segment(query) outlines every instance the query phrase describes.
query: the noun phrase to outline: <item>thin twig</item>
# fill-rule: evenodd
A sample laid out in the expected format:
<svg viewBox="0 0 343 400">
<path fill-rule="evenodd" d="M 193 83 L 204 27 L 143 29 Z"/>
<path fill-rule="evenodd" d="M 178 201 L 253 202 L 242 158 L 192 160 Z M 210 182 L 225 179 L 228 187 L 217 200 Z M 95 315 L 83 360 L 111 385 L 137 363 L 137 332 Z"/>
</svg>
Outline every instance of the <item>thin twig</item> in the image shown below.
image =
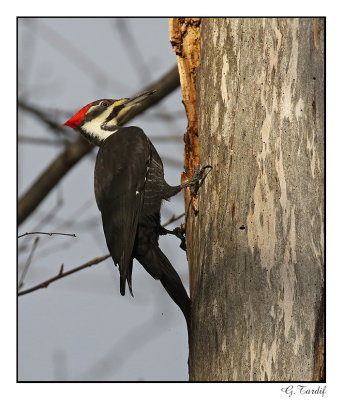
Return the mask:
<svg viewBox="0 0 343 400">
<path fill-rule="evenodd" d="M 59 211 L 63 204 L 63 199 L 60 193 L 62 187 L 58 186 L 56 191 L 58 196 L 57 201 L 56 203 L 48 213 L 33 227 L 32 228 L 32 232 L 34 232 L 39 231 L 40 227 L 45 226 L 46 226 L 48 222 L 55 218 L 56 215 Z M 30 237 L 30 235 L 28 235 L 20 241 L 20 245 L 18 247 L 18 252 L 24 251 L 27 247 L 26 244 Z M 54 231 L 59 230 L 57 231 L 61 230 L 56 228 Z"/>
<path fill-rule="evenodd" d="M 116 30 L 120 37 L 123 44 L 123 48 L 126 52 L 129 58 L 131 64 L 136 70 L 136 72 L 139 77 L 141 82 L 145 82 L 151 80 L 150 65 L 148 66 L 144 60 L 144 53 L 141 52 L 141 47 L 137 43 L 132 31 L 128 25 L 128 21 L 124 18 L 120 18 L 113 21 L 113 27 L 117 28 Z"/>
<path fill-rule="evenodd" d="M 76 234 L 65 233 L 53 232 L 47 233 L 49 232 L 26 232 L 26 233 L 19 235 L 18 238 L 20 238 L 28 235 L 37 234 L 43 234 L 51 236 L 54 235 L 60 235 L 67 236 L 76 237 Z"/>
<path fill-rule="evenodd" d="M 103 261 L 109 258 L 110 254 L 109 254 L 93 259 L 86 263 L 80 266 L 70 270 L 66 272 L 63 272 L 64 268 L 64 264 L 61 265 L 59 272 L 57 275 L 29 289 L 18 292 L 18 297 L 25 294 L 30 293 L 39 289 L 46 288 L 50 285 L 49 284 L 64 277 L 72 274 L 88 267 L 98 264 Z M 183 213 L 178 216 L 173 216 L 162 226 L 164 227 L 177 220 L 183 217 L 186 213 Z"/>
<path fill-rule="evenodd" d="M 64 204 L 63 194 L 63 190 L 62 185 L 58 185 L 56 188 L 56 202 L 51 208 L 43 217 L 43 218 L 39 220 L 33 229 L 33 231 L 37 231 L 41 230 L 39 228 L 47 225 L 54 220 L 56 216 L 61 210 Z M 66 229 L 60 229 L 56 228 L 52 230 L 55 231 L 63 231 Z"/>
<path fill-rule="evenodd" d="M 59 274 L 59 276 L 63 274 L 64 270 L 64 265 L 62 262 L 60 269 L 58 276 Z"/>
<path fill-rule="evenodd" d="M 42 226 L 46 226 L 48 222 L 54 218 L 58 212 L 63 203 L 62 197 L 60 197 L 59 192 L 57 192 L 58 196 L 57 202 L 49 212 L 49 213 L 43 216 L 45 217 L 32 228 L 32 232 L 34 232 L 39 231 Z M 20 245 L 18 247 L 18 253 L 19 253 L 26 250 L 28 241 L 29 241 L 31 235 L 27 235 L 20 241 Z M 59 229 L 53 229 L 56 230 L 61 230 Z"/>
<path fill-rule="evenodd" d="M 19 296 L 35 291 L 39 289 L 46 288 L 50 285 L 49 284 L 57 280 L 64 278 L 64 277 L 72 274 L 88 267 L 98 264 L 110 257 L 110 254 L 107 254 L 107 255 L 93 259 L 86 263 L 82 265 L 70 270 L 66 272 L 63 272 L 63 267 L 60 268 L 59 273 L 55 276 L 37 285 L 26 290 L 25 290 L 18 292 L 18 296 Z"/>
<path fill-rule="evenodd" d="M 33 137 L 29 136 L 21 135 L 22 136 L 18 136 L 18 142 L 21 143 L 37 145 L 43 145 L 58 146 L 65 145 L 71 142 L 69 141 L 71 140 L 58 140 L 46 138 Z"/>
<path fill-rule="evenodd" d="M 183 212 L 183 213 L 177 216 L 173 215 L 170 218 L 170 219 L 165 222 L 162 226 L 165 227 L 174 222 L 180 219 L 185 216 L 185 212 Z"/>
<path fill-rule="evenodd" d="M 59 123 L 50 119 L 48 116 L 48 113 L 43 111 L 39 108 L 33 105 L 27 103 L 22 99 L 18 99 L 18 106 L 20 109 L 30 113 L 35 116 L 41 121 L 51 128 L 53 131 L 57 131 L 61 133 L 65 136 L 67 136 L 67 132 L 65 128 Z"/>
<path fill-rule="evenodd" d="M 22 274 L 19 280 L 18 286 L 18 290 L 19 289 L 23 286 L 24 280 L 28 271 L 30 265 L 33 257 L 34 252 L 37 246 L 39 239 L 39 237 L 36 237 L 33 244 L 31 251 L 24 267 L 23 270 Z"/>
<path fill-rule="evenodd" d="M 37 224 L 33 231 L 39 230 L 40 227 L 44 226 L 46 221 L 53 221 L 54 224 L 56 224 L 52 230 L 60 232 L 64 231 L 79 230 L 82 228 L 77 229 L 76 223 L 75 222 L 84 212 L 89 210 L 89 207 L 93 204 L 94 200 L 93 199 L 89 199 L 71 213 L 70 217 L 65 220 L 59 220 L 59 221 L 55 218 L 59 208 L 58 204 L 62 202 L 60 200 L 53 209 L 46 215 L 42 221 Z M 47 248 L 40 249 L 38 253 L 39 257 L 41 257 L 48 253 L 62 249 L 66 249 L 73 245 L 74 241 L 60 241 L 58 246 L 54 240 L 55 245 L 54 246 L 50 240 Z M 23 251 L 27 247 L 21 242 L 19 248 L 18 246 L 18 251 Z M 98 215 L 96 218 L 97 222 L 100 222 Z M 26 239 L 30 238 L 28 235 Z M 25 244 L 25 238 L 23 240 Z M 92 219 L 95 221 L 95 218 Z"/>
<path fill-rule="evenodd" d="M 176 119 L 184 118 L 185 117 L 185 113 L 184 110 L 178 110 L 176 111 L 171 111 L 173 112 L 167 111 L 169 112 L 164 112 L 158 111 L 160 112 L 151 113 L 149 116 L 150 119 L 154 119 L 166 121 L 172 121 Z"/>
<path fill-rule="evenodd" d="M 76 46 L 70 41 L 66 39 L 58 32 L 53 29 L 47 24 L 43 23 L 41 19 L 38 24 L 36 20 L 38 27 L 37 32 L 39 32 L 41 38 L 47 42 L 69 61 L 81 70 L 85 72 L 99 85 L 103 87 L 110 84 L 112 88 L 121 88 L 121 90 L 127 90 L 127 86 L 123 84 L 123 82 L 118 79 L 114 79 L 113 74 L 108 74 L 108 70 L 99 66 L 100 64 L 94 61 L 94 59 L 80 49 L 80 46 Z"/>
<path fill-rule="evenodd" d="M 72 141 L 68 139 L 55 139 L 43 138 L 25 135 L 19 135 L 18 138 L 18 142 L 20 143 L 36 145 L 41 145 L 60 146 L 69 144 Z M 162 143 L 167 142 L 173 142 L 173 143 L 182 141 L 182 135 L 181 134 L 177 135 L 160 135 L 152 136 L 154 135 L 149 135 L 150 140 L 155 143 L 156 142 Z"/>
<path fill-rule="evenodd" d="M 50 256 L 54 253 L 58 253 L 65 252 L 72 246 L 76 243 L 72 241 L 67 241 L 63 240 L 65 241 L 59 241 L 59 244 L 53 245 L 49 243 L 48 245 L 44 247 L 37 251 L 37 257 L 41 258 L 46 256 Z"/>
</svg>

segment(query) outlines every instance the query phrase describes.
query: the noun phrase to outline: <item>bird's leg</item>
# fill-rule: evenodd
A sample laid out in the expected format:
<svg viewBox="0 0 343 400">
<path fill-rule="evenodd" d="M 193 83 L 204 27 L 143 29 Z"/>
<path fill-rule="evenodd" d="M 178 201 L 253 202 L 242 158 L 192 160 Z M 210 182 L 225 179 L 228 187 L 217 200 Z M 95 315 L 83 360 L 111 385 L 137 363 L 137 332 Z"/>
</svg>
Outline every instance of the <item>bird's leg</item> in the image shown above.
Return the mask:
<svg viewBox="0 0 343 400">
<path fill-rule="evenodd" d="M 195 197 L 207 174 L 205 174 L 206 169 L 212 169 L 212 166 L 208 165 L 207 166 L 200 168 L 200 166 L 196 166 L 195 169 L 193 176 L 187 181 L 177 186 L 171 186 L 167 185 L 168 187 L 163 190 L 162 196 L 164 199 L 168 199 L 173 196 L 175 195 L 181 190 L 185 188 L 190 186 L 191 188 L 191 194 Z"/>
<path fill-rule="evenodd" d="M 174 228 L 173 230 L 169 230 L 161 226 L 160 227 L 159 234 L 162 235 L 170 234 L 174 235 L 180 239 L 181 240 L 180 247 L 182 249 L 185 251 L 186 251 L 186 231 L 183 223 L 180 227 L 178 227 Z"/>
<path fill-rule="evenodd" d="M 204 167 L 203 166 L 200 170 L 200 166 L 197 166 L 195 167 L 193 176 L 187 181 L 180 185 L 181 189 L 185 188 L 189 186 L 193 186 L 200 182 L 204 177 L 204 174 L 205 170 L 209 168 L 212 169 L 212 166 L 208 165 Z"/>
</svg>

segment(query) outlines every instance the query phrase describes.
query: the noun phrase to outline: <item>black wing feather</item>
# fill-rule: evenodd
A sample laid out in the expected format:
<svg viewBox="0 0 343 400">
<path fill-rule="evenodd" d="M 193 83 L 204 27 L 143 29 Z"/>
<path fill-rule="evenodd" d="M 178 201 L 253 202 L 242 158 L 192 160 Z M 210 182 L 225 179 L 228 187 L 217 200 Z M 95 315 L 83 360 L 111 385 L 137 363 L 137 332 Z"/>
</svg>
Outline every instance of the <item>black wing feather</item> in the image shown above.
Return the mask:
<svg viewBox="0 0 343 400">
<path fill-rule="evenodd" d="M 104 232 L 108 248 L 115 264 L 119 264 L 120 278 L 120 292 L 124 296 L 127 279 L 132 295 L 131 281 L 132 265 L 132 254 L 137 228 L 139 214 L 143 206 L 144 196 L 144 188 L 150 157 L 150 141 L 141 129 L 137 127 L 121 128 L 105 140 L 101 146 L 97 156 L 94 179 L 95 185 L 95 194 L 98 207 L 101 212 Z"/>
</svg>

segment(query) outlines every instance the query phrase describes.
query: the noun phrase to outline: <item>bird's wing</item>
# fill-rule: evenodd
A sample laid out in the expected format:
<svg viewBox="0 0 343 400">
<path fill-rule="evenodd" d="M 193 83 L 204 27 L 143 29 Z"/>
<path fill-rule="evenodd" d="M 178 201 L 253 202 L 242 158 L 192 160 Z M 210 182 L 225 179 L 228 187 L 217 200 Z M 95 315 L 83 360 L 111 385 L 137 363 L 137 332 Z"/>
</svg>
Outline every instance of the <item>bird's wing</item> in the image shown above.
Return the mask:
<svg viewBox="0 0 343 400">
<path fill-rule="evenodd" d="M 150 141 L 141 129 L 136 127 L 122 128 L 107 138 L 101 146 L 97 156 L 94 179 L 96 201 L 101 212 L 106 242 L 114 262 L 119 265 L 120 277 L 120 291 L 123 296 L 127 279 L 131 294 L 132 253 L 136 234 L 139 215 L 143 205 L 144 195 L 144 188 L 150 157 Z"/>
</svg>

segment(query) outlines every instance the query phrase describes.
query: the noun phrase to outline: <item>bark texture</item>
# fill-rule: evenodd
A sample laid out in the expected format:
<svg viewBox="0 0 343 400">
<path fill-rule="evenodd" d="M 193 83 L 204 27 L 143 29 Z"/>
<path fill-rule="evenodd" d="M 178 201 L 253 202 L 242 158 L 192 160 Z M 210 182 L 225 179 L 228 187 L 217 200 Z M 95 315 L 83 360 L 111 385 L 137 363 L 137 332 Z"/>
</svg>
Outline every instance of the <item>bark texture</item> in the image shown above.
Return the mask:
<svg viewBox="0 0 343 400">
<path fill-rule="evenodd" d="M 319 381 L 324 379 L 323 257 L 324 227 L 323 189 L 324 125 L 324 20 L 319 18 L 305 19 L 218 18 L 200 20 L 200 64 L 197 69 L 196 88 L 200 160 L 202 165 L 209 164 L 214 168 L 201 188 L 198 197 L 199 213 L 188 213 L 187 228 L 187 245 L 190 268 L 192 308 L 192 328 L 190 344 L 190 379 L 194 381 Z"/>
<path fill-rule="evenodd" d="M 189 180 L 193 175 L 195 167 L 200 164 L 199 151 L 198 124 L 198 120 L 196 98 L 196 70 L 199 66 L 200 52 L 200 18 L 171 18 L 169 24 L 170 40 L 172 47 L 176 54 L 183 100 L 188 121 L 186 133 L 184 135 L 185 148 L 184 169 L 181 178 L 181 183 Z M 191 212 L 198 213 L 198 205 L 197 198 L 191 196 L 189 187 L 184 191 L 185 199 L 185 205 L 186 215 Z M 192 237 L 191 224 L 187 229 L 187 234 Z M 193 242 L 188 242 L 189 249 Z"/>
<path fill-rule="evenodd" d="M 180 83 L 182 91 L 183 103 L 184 104 L 188 120 L 188 124 L 186 133 L 184 137 L 186 149 L 185 152 L 185 171 L 182 178 L 183 181 L 187 180 L 192 177 L 194 171 L 194 167 L 199 164 L 198 124 L 196 101 L 196 70 L 199 65 L 200 49 L 200 18 L 171 18 L 169 26 L 170 32 L 170 41 L 176 54 L 180 78 Z"/>
</svg>

